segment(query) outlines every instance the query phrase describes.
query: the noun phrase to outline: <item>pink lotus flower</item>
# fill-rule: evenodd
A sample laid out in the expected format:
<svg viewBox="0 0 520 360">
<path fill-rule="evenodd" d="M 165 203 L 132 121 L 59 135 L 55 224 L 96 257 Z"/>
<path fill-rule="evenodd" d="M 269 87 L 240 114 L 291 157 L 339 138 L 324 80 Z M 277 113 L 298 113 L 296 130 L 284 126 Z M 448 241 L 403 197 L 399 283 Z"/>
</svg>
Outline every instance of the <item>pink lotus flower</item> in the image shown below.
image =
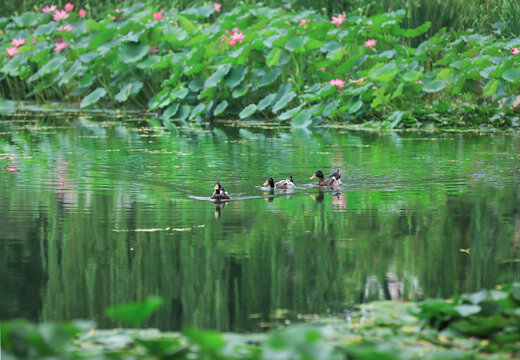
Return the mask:
<svg viewBox="0 0 520 360">
<path fill-rule="evenodd" d="M 213 2 L 213 6 L 214 6 L 216 12 L 220 12 L 222 7 L 222 4 L 215 2 Z"/>
<path fill-rule="evenodd" d="M 47 14 L 55 11 L 57 7 L 56 5 L 52 5 L 49 7 L 48 5 L 46 6 L 41 10 L 46 14 Z"/>
<path fill-rule="evenodd" d="M 405 2 L 405 7 L 408 8 L 409 6 L 409 2 L 407 2 L 409 1 Z"/>
<path fill-rule="evenodd" d="M 74 7 L 75 6 L 71 3 L 66 3 L 64 7 L 65 11 L 69 12 L 73 11 Z"/>
<path fill-rule="evenodd" d="M 112 18 L 112 19 L 117 21 L 118 20 L 122 20 L 124 17 L 124 13 L 121 13 L 121 10 L 117 8 L 113 12 L 120 13 L 122 14 L 118 17 L 112 16 L 111 14 L 110 18 Z"/>
<path fill-rule="evenodd" d="M 86 16 L 86 11 L 84 9 L 80 9 L 78 13 L 79 17 L 82 18 Z"/>
<path fill-rule="evenodd" d="M 305 25 L 306 24 L 311 22 L 311 19 L 299 19 L 299 25 L 300 27 Z"/>
<path fill-rule="evenodd" d="M 19 51 L 17 47 L 7 47 L 6 49 L 6 53 L 7 57 L 11 58 L 16 55 L 19 54 Z"/>
<path fill-rule="evenodd" d="M 516 55 L 520 53 L 520 49 L 519 49 L 515 47 L 515 48 L 512 49 L 511 53 L 512 55 Z"/>
<path fill-rule="evenodd" d="M 149 53 L 154 54 L 158 52 L 159 52 L 159 51 L 158 47 L 154 46 L 151 46 L 149 50 Z"/>
<path fill-rule="evenodd" d="M 239 32 L 233 32 L 233 33 L 230 37 L 231 40 L 237 42 L 242 43 L 244 38 L 246 37 L 241 31 Z"/>
<path fill-rule="evenodd" d="M 518 66 L 518 62 L 516 61 L 514 61 L 514 65 L 515 67 Z"/>
<path fill-rule="evenodd" d="M 53 20 L 56 21 L 68 18 L 69 16 L 69 15 L 66 10 L 56 10 L 53 14 Z"/>
<path fill-rule="evenodd" d="M 153 15 L 154 20 L 158 21 L 162 19 L 163 18 L 163 14 L 160 12 L 155 12 Z"/>
<path fill-rule="evenodd" d="M 25 38 L 15 38 L 11 40 L 11 45 L 17 48 L 18 47 L 25 44 Z"/>
<path fill-rule="evenodd" d="M 175 22 L 174 25 L 175 28 L 178 28 L 179 27 L 178 22 Z"/>
<path fill-rule="evenodd" d="M 70 31 L 75 27 L 70 24 L 68 24 L 64 26 L 63 25 L 59 25 L 61 26 L 56 30 L 59 31 Z"/>
<path fill-rule="evenodd" d="M 332 20 L 331 23 L 337 26 L 338 26 L 345 22 L 346 20 L 346 15 L 344 12 L 343 14 L 339 14 L 338 17 L 332 16 Z"/>
<path fill-rule="evenodd" d="M 344 81 L 340 79 L 332 79 L 334 80 L 330 80 L 329 83 L 330 84 L 339 88 L 344 88 L 345 86 L 345 81 Z"/>
<path fill-rule="evenodd" d="M 371 50 L 376 46 L 377 42 L 377 40 L 373 39 L 367 39 L 369 40 L 365 41 L 364 46 L 370 49 Z"/>
<path fill-rule="evenodd" d="M 316 71 L 326 71 L 327 69 L 328 68 L 324 66 L 324 67 L 317 68 Z"/>
<path fill-rule="evenodd" d="M 57 52 L 59 52 L 67 48 L 68 44 L 65 42 L 56 42 L 55 45 L 54 51 Z"/>
</svg>

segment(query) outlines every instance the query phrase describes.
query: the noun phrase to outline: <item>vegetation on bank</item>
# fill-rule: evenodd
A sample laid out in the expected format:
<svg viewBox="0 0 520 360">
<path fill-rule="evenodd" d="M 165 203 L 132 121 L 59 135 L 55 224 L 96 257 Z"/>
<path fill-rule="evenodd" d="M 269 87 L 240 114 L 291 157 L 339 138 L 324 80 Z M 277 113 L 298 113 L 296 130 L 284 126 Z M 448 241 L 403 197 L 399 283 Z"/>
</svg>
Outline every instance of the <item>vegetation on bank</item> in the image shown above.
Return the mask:
<svg viewBox="0 0 520 360">
<path fill-rule="evenodd" d="M 291 12 L 284 9 L 245 5 L 223 12 L 218 2 L 178 12 L 147 8 L 141 3 L 126 9 L 111 9 L 95 20 L 86 10 L 67 3 L 64 9 L 43 8 L 38 12 L 29 12 L 1 20 L 3 57 L 0 63 L 1 91 L 4 98 L 14 100 L 34 100 L 42 104 L 55 100 L 75 103 L 84 108 L 97 105 L 157 111 L 164 121 L 175 120 L 203 121 L 216 117 L 248 119 L 272 119 L 294 126 L 307 126 L 329 120 L 351 123 L 383 123 L 390 128 L 416 126 L 510 127 L 518 125 L 519 118 L 514 112 L 520 80 L 519 56 L 520 38 L 510 39 L 502 32 L 505 24 L 496 24 L 492 34 L 476 34 L 471 31 L 449 32 L 443 29 L 415 46 L 413 41 L 431 29 L 429 21 L 414 28 L 404 28 L 401 23 L 411 17 L 411 7 L 367 17 L 351 14 L 335 14 L 331 20 L 314 11 Z M 0 109 L 4 114 L 14 111 L 14 103 L 3 100 Z"/>
<path fill-rule="evenodd" d="M 515 284 L 444 300 L 430 300 L 416 304 L 400 302 L 374 303 L 362 306 L 358 311 L 349 313 L 345 319 L 308 317 L 308 322 L 282 327 L 264 334 L 245 335 L 227 334 L 187 327 L 182 333 L 161 333 L 155 330 L 95 330 L 92 323 L 87 321 L 61 324 L 31 324 L 25 321 L 10 321 L 1 325 L 2 354 L 6 359 L 51 357 L 80 359 L 97 358 L 121 359 L 126 358 L 197 359 L 408 359 L 480 359 L 514 357 L 520 355 L 520 284 Z M 107 316 L 135 325 L 140 323 L 163 303 L 159 297 L 152 297 L 144 302 L 121 305 L 107 310 Z"/>
</svg>

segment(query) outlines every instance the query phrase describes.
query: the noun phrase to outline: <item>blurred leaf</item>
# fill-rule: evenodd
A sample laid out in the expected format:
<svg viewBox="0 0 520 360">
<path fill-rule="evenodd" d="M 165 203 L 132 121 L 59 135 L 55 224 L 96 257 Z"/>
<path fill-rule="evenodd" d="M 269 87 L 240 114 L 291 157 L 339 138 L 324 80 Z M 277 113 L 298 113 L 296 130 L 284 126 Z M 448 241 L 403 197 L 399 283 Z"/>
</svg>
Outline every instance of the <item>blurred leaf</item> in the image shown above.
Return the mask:
<svg viewBox="0 0 520 360">
<path fill-rule="evenodd" d="M 257 109 L 257 105 L 253 104 L 251 104 L 249 105 L 241 111 L 239 115 L 240 119 L 243 119 L 248 117 L 252 115 Z"/>
<path fill-rule="evenodd" d="M 445 88 L 447 84 L 442 80 L 434 80 L 424 85 L 425 86 L 421 89 L 425 92 L 430 93 L 435 93 L 440 91 Z"/>
<path fill-rule="evenodd" d="M 267 66 L 271 67 L 275 65 L 279 62 L 282 51 L 280 48 L 273 48 L 269 53 L 266 58 L 266 62 Z"/>
<path fill-rule="evenodd" d="M 512 83 L 516 83 L 520 81 L 520 69 L 516 67 L 512 67 L 505 70 L 502 75 L 502 78 L 507 81 Z"/>
<path fill-rule="evenodd" d="M 0 99 L 0 114 L 3 115 L 8 115 L 14 113 L 16 110 L 16 103 L 13 101 L 4 99 Z"/>
<path fill-rule="evenodd" d="M 105 312 L 106 316 L 112 319 L 121 321 L 134 326 L 138 326 L 155 312 L 163 303 L 162 297 L 157 296 L 152 296 L 142 302 L 138 302 L 123 304 L 107 308 Z"/>
<path fill-rule="evenodd" d="M 129 42 L 130 43 L 124 43 L 120 46 L 118 54 L 119 54 L 119 58 L 122 62 L 131 64 L 136 62 L 140 60 L 145 56 L 146 56 L 151 46 L 145 44 Z"/>
<path fill-rule="evenodd" d="M 228 105 L 228 102 L 225 100 L 223 101 L 217 105 L 214 111 L 214 116 L 217 116 L 224 112 Z"/>
<path fill-rule="evenodd" d="M 106 90 L 103 88 L 98 88 L 84 98 L 81 102 L 80 107 L 83 108 L 87 107 L 96 103 L 104 96 L 106 95 Z"/>
</svg>

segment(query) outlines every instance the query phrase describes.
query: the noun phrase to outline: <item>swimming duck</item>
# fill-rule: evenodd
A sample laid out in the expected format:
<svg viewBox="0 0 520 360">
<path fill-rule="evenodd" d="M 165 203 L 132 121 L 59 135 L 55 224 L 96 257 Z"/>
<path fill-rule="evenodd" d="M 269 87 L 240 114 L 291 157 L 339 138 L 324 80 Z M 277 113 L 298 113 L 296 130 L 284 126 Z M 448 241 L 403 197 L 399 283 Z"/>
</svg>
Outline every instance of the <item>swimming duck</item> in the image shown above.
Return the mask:
<svg viewBox="0 0 520 360">
<path fill-rule="evenodd" d="M 271 189 L 294 189 L 295 185 L 294 184 L 294 179 L 291 175 L 287 179 L 274 183 L 274 182 L 273 178 L 269 177 L 263 185 L 265 186 L 269 185 Z"/>
<path fill-rule="evenodd" d="M 326 179 L 324 181 L 324 176 L 323 171 L 319 170 L 314 173 L 310 179 L 313 179 L 317 177 L 319 180 L 317 184 L 317 185 L 322 186 L 336 186 L 341 184 L 341 179 L 340 181 L 341 176 L 340 169 L 336 169 L 338 170 L 332 174 Z"/>
<path fill-rule="evenodd" d="M 211 199 L 215 199 L 220 200 L 230 199 L 230 197 L 229 195 L 222 186 L 218 180 L 215 184 L 213 196 L 212 194 Z"/>
</svg>

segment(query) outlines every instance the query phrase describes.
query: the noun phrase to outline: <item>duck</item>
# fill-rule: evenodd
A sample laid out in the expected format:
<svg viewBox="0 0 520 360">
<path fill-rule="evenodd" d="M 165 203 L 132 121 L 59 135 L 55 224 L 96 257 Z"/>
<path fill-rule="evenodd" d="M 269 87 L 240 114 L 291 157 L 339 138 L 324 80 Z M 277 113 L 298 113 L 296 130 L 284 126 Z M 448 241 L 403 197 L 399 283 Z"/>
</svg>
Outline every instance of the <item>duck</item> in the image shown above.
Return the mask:
<svg viewBox="0 0 520 360">
<path fill-rule="evenodd" d="M 271 189 L 293 189 L 295 188 L 293 176 L 289 176 L 287 179 L 279 181 L 275 183 L 272 177 L 268 178 L 263 185 L 265 186 L 269 185 Z"/>
<path fill-rule="evenodd" d="M 230 196 L 229 195 L 222 186 L 218 180 L 216 183 L 215 181 L 214 191 L 213 196 L 212 194 L 211 199 L 222 200 L 226 200 L 230 199 Z"/>
<path fill-rule="evenodd" d="M 340 169 L 338 169 L 326 179 L 324 181 L 324 175 L 322 171 L 320 170 L 316 171 L 309 179 L 313 179 L 317 177 L 319 180 L 317 184 L 319 186 L 336 186 L 341 184 L 341 179 L 340 181 L 341 176 Z"/>
</svg>

